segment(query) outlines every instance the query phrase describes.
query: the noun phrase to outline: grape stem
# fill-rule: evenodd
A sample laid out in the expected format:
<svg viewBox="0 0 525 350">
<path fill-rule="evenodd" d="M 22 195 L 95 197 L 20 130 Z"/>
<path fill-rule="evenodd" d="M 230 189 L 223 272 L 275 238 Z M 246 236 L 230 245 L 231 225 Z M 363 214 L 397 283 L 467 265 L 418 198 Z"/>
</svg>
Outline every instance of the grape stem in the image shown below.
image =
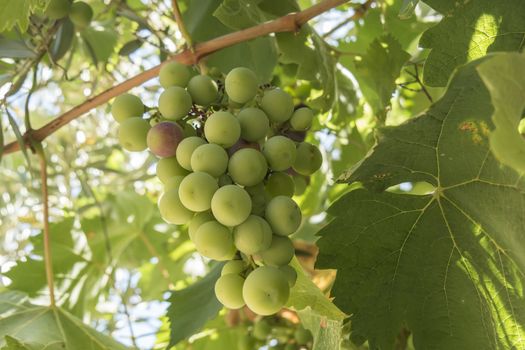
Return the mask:
<svg viewBox="0 0 525 350">
<path fill-rule="evenodd" d="M 175 61 L 188 65 L 196 64 L 204 57 L 222 49 L 272 33 L 287 32 L 295 32 L 303 25 L 313 18 L 348 1 L 349 0 L 324 0 L 302 11 L 289 14 L 271 21 L 267 22 L 204 42 L 195 44 L 193 52 L 189 49 L 174 55 L 161 64 L 138 74 L 125 81 L 110 88 L 74 107 L 37 130 L 28 130 L 24 133 L 22 142 L 15 141 L 5 146 L 3 154 L 9 154 L 20 150 L 21 144 L 25 147 L 29 146 L 32 140 L 36 142 L 42 141 L 62 127 L 93 109 L 155 77 L 159 74 L 160 69 L 166 62 Z"/>
</svg>

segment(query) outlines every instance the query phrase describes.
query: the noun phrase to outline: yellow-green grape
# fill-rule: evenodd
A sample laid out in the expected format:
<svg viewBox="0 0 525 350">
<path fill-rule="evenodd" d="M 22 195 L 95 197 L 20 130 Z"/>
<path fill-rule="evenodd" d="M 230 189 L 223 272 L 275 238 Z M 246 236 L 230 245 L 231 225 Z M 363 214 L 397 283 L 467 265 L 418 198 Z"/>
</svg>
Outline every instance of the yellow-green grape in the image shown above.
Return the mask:
<svg viewBox="0 0 525 350">
<path fill-rule="evenodd" d="M 86 3 L 81 1 L 77 1 L 72 4 L 69 14 L 70 19 L 77 28 L 81 30 L 87 27 L 90 23 L 93 17 L 93 11 L 90 5 Z"/>
<path fill-rule="evenodd" d="M 120 143 L 124 149 L 135 152 L 144 151 L 147 147 L 147 143 L 146 141 L 148 132 L 150 128 L 149 123 L 141 118 L 137 117 L 133 117 L 127 119 L 121 123 L 118 132 L 118 138 Z"/>
<path fill-rule="evenodd" d="M 261 217 L 255 215 L 251 215 L 243 222 L 234 228 L 233 232 L 235 245 L 238 250 L 247 255 L 256 254 L 269 248 L 272 240 L 272 232 L 269 224 Z"/>
<path fill-rule="evenodd" d="M 297 278 L 298 277 L 297 272 L 292 266 L 288 265 L 284 265 L 279 267 L 279 269 L 286 275 L 290 288 L 291 288 L 296 284 Z"/>
<path fill-rule="evenodd" d="M 234 153 L 229 160 L 228 169 L 229 174 L 235 183 L 244 186 L 252 186 L 261 182 L 266 175 L 268 167 L 265 158 L 260 151 L 250 148 L 243 148 Z"/>
<path fill-rule="evenodd" d="M 275 235 L 272 238 L 270 247 L 267 249 L 259 253 L 259 255 L 262 259 L 265 265 L 274 266 L 278 267 L 286 265 L 290 263 L 294 256 L 295 252 L 292 241 L 287 237 Z"/>
<path fill-rule="evenodd" d="M 247 306 L 254 312 L 260 315 L 269 315 L 274 314 L 281 310 L 288 300 L 290 291 L 286 277 L 282 271 L 274 267 L 264 266 L 256 269 L 248 275 L 243 286 L 243 298 Z"/>
<path fill-rule="evenodd" d="M 221 271 L 221 275 L 232 274 L 241 274 L 247 267 L 247 263 L 243 260 L 231 260 L 226 263 L 223 267 Z"/>
<path fill-rule="evenodd" d="M 186 87 L 190 79 L 190 72 L 187 66 L 177 62 L 173 61 L 164 64 L 161 68 L 159 74 L 159 80 L 162 87 L 167 88 L 174 86 L 177 86 L 182 88 Z"/>
<path fill-rule="evenodd" d="M 262 319 L 257 322 L 254 323 L 254 327 L 253 328 L 252 333 L 254 337 L 255 338 L 262 341 L 266 340 L 271 333 L 272 329 L 270 325 L 266 320 Z"/>
<path fill-rule="evenodd" d="M 178 86 L 172 86 L 163 91 L 159 98 L 158 108 L 160 112 L 164 118 L 172 120 L 178 120 L 182 118 L 187 115 L 190 111 L 192 107 L 192 100 L 190 95 L 185 89 Z"/>
<path fill-rule="evenodd" d="M 190 240 L 194 241 L 195 234 L 200 226 L 206 222 L 212 221 L 216 219 L 213 216 L 210 211 L 206 211 L 204 212 L 196 213 L 193 217 L 189 223 L 188 228 L 188 234 L 190 238 Z"/>
<path fill-rule="evenodd" d="M 293 196 L 295 187 L 294 181 L 291 176 L 283 172 L 272 172 L 269 176 L 266 182 L 265 188 L 269 195 L 273 197 L 279 196 L 281 195 L 291 197 Z"/>
<path fill-rule="evenodd" d="M 179 194 L 181 201 L 186 208 L 195 212 L 202 212 L 210 209 L 212 198 L 219 187 L 218 186 L 217 180 L 207 173 L 201 172 L 195 172 L 186 176 L 182 181 L 179 188 Z"/>
<path fill-rule="evenodd" d="M 299 175 L 293 177 L 294 183 L 294 196 L 298 196 L 302 195 L 306 191 L 308 184 L 307 178 L 303 176 Z"/>
<path fill-rule="evenodd" d="M 278 135 L 273 137 L 269 138 L 263 147 L 263 153 L 266 158 L 270 167 L 275 171 L 283 171 L 291 167 L 294 163 L 296 159 L 296 152 L 297 154 L 295 143 L 290 139 L 286 137 Z"/>
<path fill-rule="evenodd" d="M 240 137 L 241 131 L 239 121 L 230 112 L 220 111 L 212 114 L 206 121 L 204 127 L 204 133 L 206 138 L 210 143 L 214 143 L 226 148 L 230 147 L 235 144 Z"/>
<path fill-rule="evenodd" d="M 240 123 L 241 129 L 241 136 L 244 140 L 254 142 L 259 140 L 265 137 L 268 131 L 269 127 L 269 122 L 268 118 L 264 112 L 260 109 L 252 107 L 250 107 L 242 110 L 238 113 L 237 117 Z"/>
<path fill-rule="evenodd" d="M 200 146 L 206 144 L 206 141 L 199 137 L 195 136 L 191 136 L 184 139 L 180 142 L 176 150 L 176 158 L 180 165 L 185 169 L 191 171 L 193 170 L 191 166 L 191 158 L 195 150 Z"/>
<path fill-rule="evenodd" d="M 178 191 L 180 184 L 184 178 L 184 176 L 174 176 L 167 180 L 165 184 L 164 185 L 164 190 L 165 192 L 173 189 Z"/>
<path fill-rule="evenodd" d="M 225 88 L 226 92 L 231 100 L 239 104 L 243 104 L 253 99 L 257 93 L 258 85 L 257 77 L 254 72 L 247 68 L 242 67 L 238 67 L 231 70 L 227 75 L 225 79 Z"/>
<path fill-rule="evenodd" d="M 299 227 L 301 223 L 302 217 L 301 211 L 299 207 L 291 198 L 284 196 L 277 196 L 270 200 L 266 207 L 265 213 L 265 217 L 275 234 L 285 236 L 293 234 Z"/>
<path fill-rule="evenodd" d="M 260 183 L 253 186 L 249 186 L 245 187 L 245 189 L 251 197 L 252 203 L 252 214 L 260 216 L 265 216 L 265 211 L 266 205 L 270 198 L 266 191 L 263 183 Z"/>
<path fill-rule="evenodd" d="M 203 75 L 198 75 L 191 78 L 188 84 L 187 90 L 191 96 L 194 103 L 201 106 L 207 106 L 211 104 L 217 100 L 218 96 L 218 88 L 216 83 L 209 76 Z"/>
<path fill-rule="evenodd" d="M 221 147 L 215 144 L 202 144 L 193 151 L 190 164 L 193 171 L 205 172 L 215 177 L 219 177 L 226 172 L 229 160 L 226 151 Z"/>
<path fill-rule="evenodd" d="M 237 274 L 227 274 L 223 275 L 216 281 L 214 290 L 217 298 L 224 306 L 230 309 L 239 309 L 245 305 L 242 294 L 242 289 L 244 282 L 244 278 Z"/>
<path fill-rule="evenodd" d="M 229 175 L 225 174 L 224 174 L 220 176 L 218 180 L 219 186 L 219 187 L 223 187 L 224 186 L 233 184 L 233 181 Z"/>
<path fill-rule="evenodd" d="M 159 211 L 163 219 L 169 223 L 180 225 L 185 224 L 193 217 L 194 213 L 182 205 L 184 204 L 181 203 L 177 189 L 173 189 L 163 193 L 160 197 L 158 203 Z"/>
<path fill-rule="evenodd" d="M 314 116 L 312 110 L 306 107 L 302 107 L 293 112 L 292 116 L 290 119 L 290 125 L 292 130 L 301 131 L 305 131 L 311 128 Z"/>
<path fill-rule="evenodd" d="M 279 88 L 274 89 L 265 91 L 260 104 L 261 107 L 271 121 L 278 123 L 282 123 L 287 121 L 292 115 L 294 107 L 293 100 L 291 96 L 287 93 Z"/>
<path fill-rule="evenodd" d="M 235 185 L 227 185 L 218 189 L 213 196 L 211 203 L 212 212 L 217 221 L 226 226 L 234 227 L 240 224 L 246 220 L 250 214 L 251 210 L 251 199 L 247 192 L 243 189 Z"/>
<path fill-rule="evenodd" d="M 312 340 L 312 336 L 311 332 L 300 325 L 295 331 L 294 333 L 294 337 L 297 343 L 303 345 L 308 343 Z"/>
<path fill-rule="evenodd" d="M 293 165 L 293 169 L 299 174 L 307 176 L 312 174 L 317 171 L 321 167 L 322 163 L 322 154 L 316 146 L 306 142 L 301 142 L 297 147 L 296 157 Z"/>
<path fill-rule="evenodd" d="M 117 122 L 120 123 L 129 118 L 134 117 L 142 117 L 145 111 L 144 106 L 142 102 L 139 97 L 126 93 L 115 98 L 115 99 L 111 107 L 111 111 L 112 115 Z"/>
<path fill-rule="evenodd" d="M 189 173 L 186 169 L 182 168 L 175 157 L 168 158 L 163 158 L 158 161 L 156 168 L 156 174 L 160 181 L 165 184 L 171 177 L 178 176 L 184 176 Z"/>
<path fill-rule="evenodd" d="M 219 261 L 229 260 L 231 257 L 231 253 L 234 249 L 233 238 L 232 234 L 228 228 L 220 224 L 219 222 L 213 220 L 204 223 L 196 230 L 193 241 L 198 252 L 205 257 Z"/>
<path fill-rule="evenodd" d="M 48 4 L 45 11 L 45 15 L 49 18 L 53 20 L 56 20 L 64 17 L 68 15 L 70 11 L 71 7 L 71 2 L 68 0 L 51 0 Z"/>
</svg>

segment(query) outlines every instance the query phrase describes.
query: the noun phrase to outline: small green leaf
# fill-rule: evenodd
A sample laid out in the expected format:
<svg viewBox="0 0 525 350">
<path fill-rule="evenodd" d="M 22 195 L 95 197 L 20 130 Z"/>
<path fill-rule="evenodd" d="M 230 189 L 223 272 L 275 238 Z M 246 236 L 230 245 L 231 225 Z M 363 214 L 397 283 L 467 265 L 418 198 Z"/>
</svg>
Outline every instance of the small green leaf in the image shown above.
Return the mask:
<svg viewBox="0 0 525 350">
<path fill-rule="evenodd" d="M 51 44 L 50 49 L 50 53 L 52 58 L 55 62 L 59 60 L 70 50 L 73 40 L 75 36 L 75 29 L 73 23 L 67 18 L 62 21 L 60 26 Z"/>
<path fill-rule="evenodd" d="M 141 47 L 143 43 L 144 42 L 138 39 L 134 39 L 134 40 L 129 41 L 122 46 L 118 53 L 121 56 L 128 56 L 130 55 Z"/>
<path fill-rule="evenodd" d="M 114 52 L 118 37 L 117 33 L 114 29 L 110 28 L 98 28 L 88 27 L 80 33 L 85 42 L 86 47 L 93 59 L 95 64 L 99 62 L 103 62 L 107 61 L 113 52 Z"/>
<path fill-rule="evenodd" d="M 525 108 L 525 75 L 516 72 L 525 72 L 525 54 L 509 53 L 507 54 L 499 54 L 489 59 L 478 67 L 481 76 L 491 95 L 492 103 L 494 107 L 494 112 L 492 119 L 495 125 L 495 129 L 490 136 L 490 146 L 495 156 L 503 163 L 514 168 L 521 173 L 525 173 L 525 140 L 518 130 L 519 123 Z"/>
<path fill-rule="evenodd" d="M 214 318 L 222 308 L 222 306 L 215 296 L 214 287 L 215 283 L 220 275 L 222 264 L 217 264 L 204 278 L 184 289 L 172 292 L 168 300 L 171 304 L 168 308 L 167 316 L 169 317 L 171 334 L 169 347 L 176 345 L 178 342 L 194 334 L 204 326 L 206 322 Z"/>
<path fill-rule="evenodd" d="M 13 40 L 0 37 L 0 58 L 31 58 L 35 57 L 35 52 L 28 47 L 24 41 L 18 40 Z"/>
</svg>

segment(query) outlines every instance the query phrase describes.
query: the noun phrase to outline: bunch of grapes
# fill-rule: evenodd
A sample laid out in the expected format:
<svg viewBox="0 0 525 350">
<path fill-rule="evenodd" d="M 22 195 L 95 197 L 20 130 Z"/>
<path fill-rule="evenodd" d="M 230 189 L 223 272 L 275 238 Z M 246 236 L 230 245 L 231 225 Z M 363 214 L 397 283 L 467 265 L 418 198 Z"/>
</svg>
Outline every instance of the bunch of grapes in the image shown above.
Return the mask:
<svg viewBox="0 0 525 350">
<path fill-rule="evenodd" d="M 112 106 L 112 114 L 120 126 L 118 134 L 121 145 L 129 151 L 142 151 L 147 148 L 160 159 L 155 172 L 165 187 L 158 203 L 160 213 L 167 222 L 179 225 L 188 224 L 189 236 L 202 256 L 219 261 L 227 261 L 215 286 L 215 295 L 226 308 L 237 309 L 246 306 L 259 315 L 269 315 L 278 312 L 286 303 L 297 276 L 296 272 L 289 264 L 296 253 L 289 236 L 298 230 L 302 220 L 301 210 L 291 197 L 296 193 L 304 191 L 309 176 L 321 167 L 322 157 L 318 147 L 304 141 L 305 132 L 312 126 L 313 111 L 305 106 L 295 108 L 291 95 L 278 88 L 260 87 L 254 72 L 242 66 L 231 70 L 224 79 L 215 80 L 206 75 L 193 75 L 187 67 L 174 61 L 162 66 L 159 77 L 164 90 L 158 100 L 158 108 L 148 120 L 142 117 L 146 109 L 138 97 L 128 94 L 117 97 Z"/>
<path fill-rule="evenodd" d="M 268 345 L 271 349 L 280 350 L 298 350 L 311 348 L 312 338 L 311 332 L 298 324 L 289 321 L 283 318 L 267 317 L 255 320 L 252 326 L 246 328 L 246 332 L 243 332 L 242 336 L 238 338 L 238 350 L 249 350 L 258 349 Z"/>
</svg>

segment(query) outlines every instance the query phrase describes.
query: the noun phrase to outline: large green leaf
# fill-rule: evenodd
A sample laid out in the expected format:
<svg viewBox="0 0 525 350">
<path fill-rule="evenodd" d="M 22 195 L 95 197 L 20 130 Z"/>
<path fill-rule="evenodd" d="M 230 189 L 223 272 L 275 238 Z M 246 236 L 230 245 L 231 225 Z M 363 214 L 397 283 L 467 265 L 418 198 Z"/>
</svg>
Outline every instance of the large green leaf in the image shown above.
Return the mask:
<svg viewBox="0 0 525 350">
<path fill-rule="evenodd" d="M 342 310 L 352 315 L 352 337 L 357 341 L 369 340 L 370 347 L 376 349 L 393 349 L 397 336 L 404 327 L 412 331 L 415 347 L 422 349 L 514 349 L 525 348 L 525 298 L 522 291 L 525 281 L 525 181 L 512 169 L 502 166 L 490 152 L 488 136 L 492 128 L 490 95 L 475 69 L 484 61 L 479 60 L 462 68 L 453 78 L 445 95 L 423 115 L 399 126 L 380 129 L 378 143 L 368 157 L 340 178 L 348 183 L 360 182 L 367 188 L 350 192 L 337 201 L 328 211 L 335 219 L 320 231 L 318 268 L 337 268 L 337 277 L 333 290 L 334 301 Z M 426 181 L 435 187 L 435 191 L 427 195 L 396 194 L 382 191 L 398 183 Z"/>
<path fill-rule="evenodd" d="M 31 14 L 36 10 L 45 8 L 48 1 L 46 0 L 2 0 L 0 3 L 0 32 L 2 32 L 10 29 L 17 25 L 24 32 L 27 28 Z"/>
<path fill-rule="evenodd" d="M 169 299 L 170 304 L 167 315 L 169 316 L 171 333 L 169 348 L 180 341 L 194 334 L 202 328 L 206 322 L 215 317 L 222 308 L 222 306 L 215 296 L 214 287 L 216 280 L 219 278 L 222 264 L 217 264 L 205 277 L 186 288 L 178 291 L 173 291 Z"/>
<path fill-rule="evenodd" d="M 0 346 L 10 350 L 37 350 L 50 349 L 81 350 L 87 349 L 100 350 L 123 350 L 127 348 L 111 338 L 96 331 L 66 311 L 56 307 L 41 306 L 30 304 L 27 298 L 20 293 L 14 292 L 0 293 L 0 331 L 2 335 L 0 339 Z"/>
<path fill-rule="evenodd" d="M 510 54 L 496 56 L 484 63 L 478 68 L 480 75 L 487 87 L 491 95 L 494 112 L 492 118 L 496 129 L 491 133 L 490 140 L 490 146 L 496 157 L 503 163 L 514 168 L 521 173 L 525 173 L 525 139 L 519 134 L 518 129 L 519 123 L 525 108 L 525 75 L 516 72 L 525 72 L 525 54 L 508 53 Z"/>
<path fill-rule="evenodd" d="M 503 51 L 522 51 L 525 44 L 525 2 L 520 0 L 501 0 L 497 1 L 489 0 L 463 1 L 445 0 L 425 0 L 426 3 L 444 15 L 443 19 L 439 24 L 425 32 L 420 41 L 422 47 L 431 49 L 424 68 L 424 82 L 431 86 L 445 86 L 455 67 L 483 56 L 488 52 Z"/>
</svg>

